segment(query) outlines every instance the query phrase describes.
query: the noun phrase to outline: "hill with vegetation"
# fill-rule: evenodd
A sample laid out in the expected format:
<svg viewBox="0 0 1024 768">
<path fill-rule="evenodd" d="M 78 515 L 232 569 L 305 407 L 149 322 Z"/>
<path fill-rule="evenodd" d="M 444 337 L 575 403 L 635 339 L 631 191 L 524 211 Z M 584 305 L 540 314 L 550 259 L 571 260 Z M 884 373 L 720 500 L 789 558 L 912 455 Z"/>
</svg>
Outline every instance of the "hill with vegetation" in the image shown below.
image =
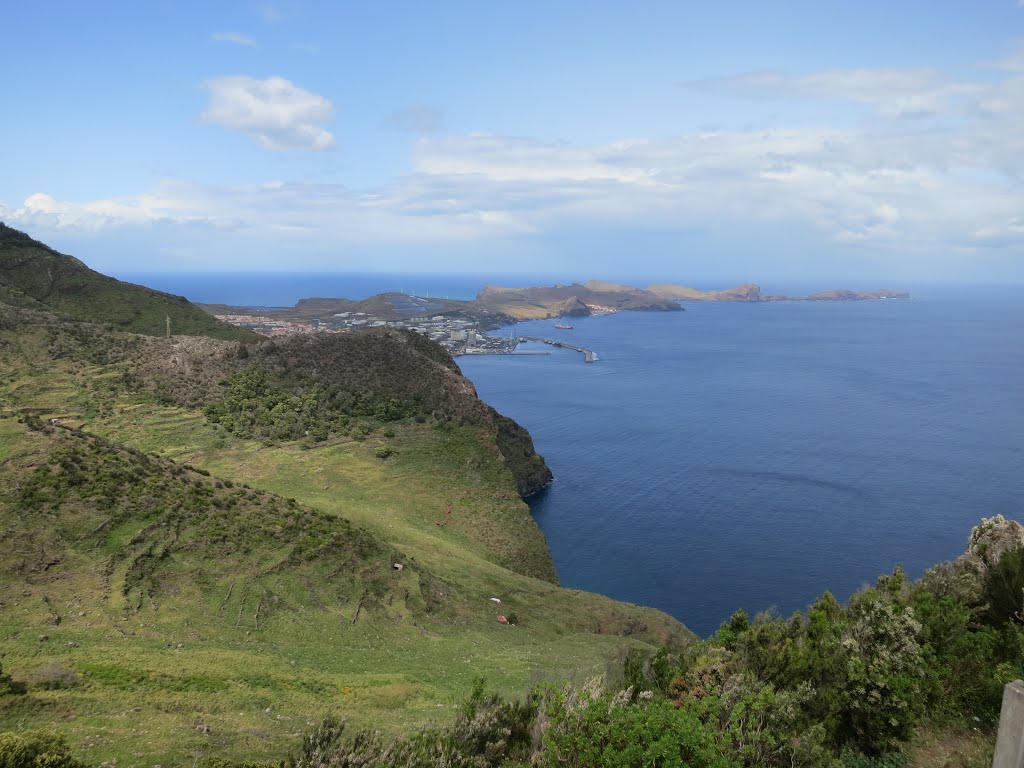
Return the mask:
<svg viewBox="0 0 1024 768">
<path fill-rule="evenodd" d="M 0 305 L 0 682 L 0 732 L 45 729 L 67 738 L 71 757 L 92 765 L 117 759 L 119 765 L 191 763 L 203 759 L 280 760 L 324 714 L 339 713 L 354 727 L 382 727 L 391 736 L 412 733 L 426 724 L 446 721 L 480 675 L 507 697 L 536 682 L 599 674 L 626 647 L 682 649 L 694 637 L 666 614 L 559 587 L 545 541 L 521 498 L 551 479 L 526 430 L 482 403 L 447 352 L 420 336 L 392 330 L 250 342 L 189 336 L 151 337 L 65 319 L 51 312 Z M 52 747 L 47 737 L 0 736 L 0 750 Z"/>
<path fill-rule="evenodd" d="M 0 303 L 31 309 L 47 310 L 65 318 L 105 324 L 120 329 L 148 335 L 165 335 L 166 319 L 170 318 L 172 333 L 202 335 L 228 339 L 250 338 L 252 334 L 221 322 L 184 298 L 120 281 L 96 272 L 74 257 L 62 254 L 25 234 L 0 222 Z"/>
</svg>

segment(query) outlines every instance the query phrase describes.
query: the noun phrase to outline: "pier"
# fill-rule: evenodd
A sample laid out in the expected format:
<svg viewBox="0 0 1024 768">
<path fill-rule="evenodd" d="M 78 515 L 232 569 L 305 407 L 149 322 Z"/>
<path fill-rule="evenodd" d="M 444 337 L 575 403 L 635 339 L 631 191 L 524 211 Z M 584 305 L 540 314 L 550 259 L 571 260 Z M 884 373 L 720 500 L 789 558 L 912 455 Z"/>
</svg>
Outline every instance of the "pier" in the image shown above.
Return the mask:
<svg viewBox="0 0 1024 768">
<path fill-rule="evenodd" d="M 584 362 L 588 363 L 592 363 L 597 359 L 595 354 L 592 350 L 566 343 L 561 341 L 538 337 L 521 336 L 517 338 L 519 342 L 527 341 L 538 342 L 548 344 L 557 347 L 573 350 L 584 354 Z"/>
</svg>

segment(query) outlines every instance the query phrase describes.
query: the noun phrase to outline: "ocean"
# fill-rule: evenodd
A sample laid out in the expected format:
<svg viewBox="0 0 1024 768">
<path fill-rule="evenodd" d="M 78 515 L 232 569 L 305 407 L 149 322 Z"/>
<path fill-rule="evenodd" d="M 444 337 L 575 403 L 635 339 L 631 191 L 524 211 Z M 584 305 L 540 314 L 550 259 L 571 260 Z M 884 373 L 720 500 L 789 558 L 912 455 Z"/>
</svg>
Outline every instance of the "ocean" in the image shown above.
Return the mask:
<svg viewBox="0 0 1024 768">
<path fill-rule="evenodd" d="M 1021 518 L 1024 479 L 1024 303 L 1016 289 L 909 286 L 915 297 L 907 301 L 740 304 L 690 303 L 679 313 L 632 312 L 573 320 L 574 330 L 555 330 L 553 320 L 518 324 L 519 334 L 552 337 L 596 350 L 598 362 L 585 365 L 580 354 L 564 350 L 537 356 L 461 357 L 458 362 L 483 399 L 528 428 L 557 480 L 530 502 L 535 518 L 547 537 L 562 584 L 666 610 L 702 636 L 711 633 L 737 609 L 793 613 L 827 590 L 841 599 L 900 564 L 915 578 L 928 566 L 961 554 L 972 526 L 994 513 Z M 138 275 L 135 280 L 201 301 L 256 305 L 286 305 L 303 295 L 358 295 L 403 289 L 456 297 L 473 295 L 482 278 L 347 276 L 297 276 L 291 284 L 267 275 L 217 277 Z"/>
<path fill-rule="evenodd" d="M 600 360 L 588 366 L 576 352 L 559 351 L 549 356 L 459 358 L 482 398 L 529 429 L 557 479 L 531 503 L 536 520 L 546 535 L 562 584 L 665 610 L 702 635 L 710 634 L 739 607 L 753 615 L 766 609 L 787 616 L 828 590 L 841 600 L 899 564 L 914 578 L 931 565 L 960 555 L 973 525 L 994 514 L 1024 517 L 1024 303 L 1013 290 L 923 290 L 908 301 L 743 304 L 689 303 L 682 313 L 628 313 L 574 320 L 575 330 L 559 331 L 548 320 L 519 324 L 520 334 L 562 338 L 595 350 Z"/>
</svg>

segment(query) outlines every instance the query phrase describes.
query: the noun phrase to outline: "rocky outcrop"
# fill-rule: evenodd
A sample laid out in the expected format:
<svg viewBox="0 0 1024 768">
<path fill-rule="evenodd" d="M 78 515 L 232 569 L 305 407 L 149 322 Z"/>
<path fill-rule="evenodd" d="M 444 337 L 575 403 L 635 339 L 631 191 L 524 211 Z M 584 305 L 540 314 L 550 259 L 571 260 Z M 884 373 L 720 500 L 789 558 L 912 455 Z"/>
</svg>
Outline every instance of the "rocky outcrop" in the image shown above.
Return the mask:
<svg viewBox="0 0 1024 768">
<path fill-rule="evenodd" d="M 550 307 L 551 315 L 555 317 L 580 317 L 592 315 L 592 309 L 578 297 L 574 296 Z"/>
<path fill-rule="evenodd" d="M 969 536 L 967 550 L 956 562 L 959 567 L 984 575 L 991 566 L 999 561 L 1007 551 L 1024 547 L 1024 527 L 1014 520 L 1008 520 L 1001 515 L 997 515 L 991 518 L 984 519 L 979 525 L 974 528 Z"/>
<path fill-rule="evenodd" d="M 712 293 L 707 296 L 708 300 L 721 301 L 756 302 L 760 302 L 762 299 L 760 285 L 753 283 L 747 283 L 734 288 Z"/>
</svg>

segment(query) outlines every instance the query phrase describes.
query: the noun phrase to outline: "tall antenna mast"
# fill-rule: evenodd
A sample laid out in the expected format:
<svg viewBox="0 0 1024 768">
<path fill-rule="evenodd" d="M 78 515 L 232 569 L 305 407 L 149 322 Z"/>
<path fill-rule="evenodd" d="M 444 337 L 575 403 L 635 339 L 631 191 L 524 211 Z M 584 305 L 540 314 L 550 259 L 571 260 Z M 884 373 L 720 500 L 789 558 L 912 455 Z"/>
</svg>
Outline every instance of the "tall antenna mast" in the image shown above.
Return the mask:
<svg viewBox="0 0 1024 768">
<path fill-rule="evenodd" d="M 166 337 L 170 339 L 171 333 L 171 319 L 168 314 L 166 317 Z"/>
</svg>

